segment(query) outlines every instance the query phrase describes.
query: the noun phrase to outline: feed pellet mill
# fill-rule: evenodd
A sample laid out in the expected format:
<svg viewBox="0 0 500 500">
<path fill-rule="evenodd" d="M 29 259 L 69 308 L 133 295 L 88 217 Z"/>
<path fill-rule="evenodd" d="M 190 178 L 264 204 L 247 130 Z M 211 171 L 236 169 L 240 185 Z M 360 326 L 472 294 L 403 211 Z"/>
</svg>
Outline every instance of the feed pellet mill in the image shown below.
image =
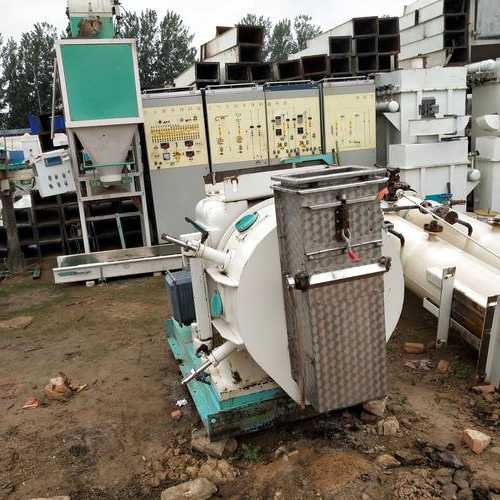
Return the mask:
<svg viewBox="0 0 500 500">
<path fill-rule="evenodd" d="M 256 174 L 240 175 L 227 200 L 222 185 L 197 204 L 194 226 L 198 232 L 180 237 L 165 235 L 164 239 L 181 247 L 190 267 L 195 318 L 190 318 L 186 300 L 178 300 L 191 284 L 167 279 L 175 317 L 167 322 L 168 341 L 202 420 L 210 437 L 250 432 L 284 420 L 348 407 L 386 396 L 385 342 L 395 328 L 402 309 L 404 290 L 403 275 L 399 259 L 400 241 L 384 223 L 378 195 L 386 181 L 385 170 L 366 167 L 311 166 Z"/>
</svg>

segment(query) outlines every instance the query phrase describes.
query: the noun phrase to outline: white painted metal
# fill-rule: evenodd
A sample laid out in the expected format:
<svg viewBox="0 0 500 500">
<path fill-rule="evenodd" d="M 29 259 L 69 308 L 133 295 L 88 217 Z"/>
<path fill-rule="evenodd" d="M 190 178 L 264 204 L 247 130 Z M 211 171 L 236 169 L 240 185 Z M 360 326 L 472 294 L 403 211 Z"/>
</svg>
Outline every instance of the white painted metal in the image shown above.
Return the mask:
<svg viewBox="0 0 500 500">
<path fill-rule="evenodd" d="M 413 69 L 377 74 L 375 80 L 379 102 L 391 100 L 398 104 L 400 111 L 379 113 L 377 117 L 377 159 L 380 164 L 401 169 L 401 179 L 408 183 L 422 196 L 447 193 L 449 183 L 456 198 L 464 199 L 476 185 L 468 181 L 468 143 L 465 137 L 465 129 L 469 121 L 466 111 L 466 68 L 431 68 L 429 69 Z M 422 117 L 420 106 L 425 98 L 434 98 L 439 109 L 434 118 Z"/>
<path fill-rule="evenodd" d="M 61 262 L 57 262 L 59 267 L 53 269 L 54 282 L 58 284 L 97 280 L 105 280 L 109 278 L 129 276 L 173 270 L 182 268 L 182 259 L 180 254 L 170 254 L 157 256 L 133 258 L 103 262 L 96 262 L 85 264 L 70 266 L 61 266 Z M 103 255 L 109 252 L 103 252 L 92 255 L 95 256 Z M 133 254 L 132 250 L 127 250 L 128 254 Z"/>
<path fill-rule="evenodd" d="M 473 230 L 471 237 L 468 237 L 467 230 L 464 226 L 457 224 L 453 226 L 442 222 L 443 230 L 439 237 L 452 245 L 493 267 L 500 271 L 500 225 L 494 224 L 489 224 L 464 213 L 460 213 L 458 218 L 472 226 Z M 400 212 L 399 215 L 416 226 L 423 228 L 425 224 L 430 223 L 432 215 L 416 210 L 407 210 L 409 211 Z M 401 206 L 406 206 L 411 204 L 420 205 L 422 200 L 412 195 L 407 194 L 397 203 Z M 431 206 L 438 207 L 437 203 L 429 202 Z"/>
<path fill-rule="evenodd" d="M 24 134 L 20 140 L 21 148 L 23 152 L 25 160 L 29 163 L 32 163 L 36 157 L 42 154 L 42 150 L 39 137 L 35 135 Z"/>
<path fill-rule="evenodd" d="M 112 17 L 113 13 L 114 0 L 68 0 L 67 4 L 68 8 L 68 12 L 71 17 L 84 17 L 90 15 Z"/>
<path fill-rule="evenodd" d="M 36 188 L 39 192 L 41 197 L 45 197 L 58 195 L 75 191 L 75 183 L 72 171 L 70 155 L 67 150 L 56 150 L 38 155 L 33 161 L 34 167 L 36 171 Z"/>
<path fill-rule="evenodd" d="M 73 129 L 80 140 L 85 150 L 90 156 L 94 164 L 112 164 L 117 166 L 97 168 L 100 180 L 105 183 L 117 182 L 121 181 L 122 175 L 123 165 L 128 155 L 134 136 L 137 131 L 137 125 L 133 124 L 128 124 L 124 125 L 117 125 L 90 127 L 77 127 Z"/>
<path fill-rule="evenodd" d="M 488 355 L 485 372 L 486 371 L 487 380 L 498 388 L 500 388 L 500 302 L 498 300 L 494 315 L 492 327 L 490 334 L 490 339 Z"/>
<path fill-rule="evenodd" d="M 394 224 L 394 229 L 404 235 L 405 244 L 401 251 L 401 258 L 407 287 L 422 298 L 430 298 L 438 305 L 441 297 L 441 282 L 443 269 L 456 266 L 455 288 L 481 306 L 486 306 L 488 297 L 500 294 L 500 275 L 497 269 L 474 256 L 454 246 L 439 235 L 427 233 L 424 229 L 415 225 L 399 216 L 386 214 L 384 218 Z"/>
<path fill-rule="evenodd" d="M 439 313 L 436 343 L 437 347 L 447 344 L 451 318 L 454 286 L 454 280 L 456 272 L 456 268 L 452 267 L 443 269 L 442 273 L 441 290 L 441 295 L 439 305 Z"/>
</svg>

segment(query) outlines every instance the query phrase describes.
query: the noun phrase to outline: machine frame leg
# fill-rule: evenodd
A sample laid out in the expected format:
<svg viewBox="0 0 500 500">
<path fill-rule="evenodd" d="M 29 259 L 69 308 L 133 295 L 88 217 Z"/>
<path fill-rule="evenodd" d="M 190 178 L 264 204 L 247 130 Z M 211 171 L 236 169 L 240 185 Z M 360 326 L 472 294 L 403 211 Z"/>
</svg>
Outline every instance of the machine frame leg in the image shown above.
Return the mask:
<svg viewBox="0 0 500 500">
<path fill-rule="evenodd" d="M 500 301 L 498 296 L 491 296 L 488 300 L 485 318 L 481 340 L 480 353 L 478 365 L 478 371 L 479 375 L 490 383 L 498 387 L 500 384 Z"/>
<path fill-rule="evenodd" d="M 441 284 L 441 292 L 439 310 L 436 345 L 437 348 L 447 344 L 450 327 L 452 307 L 454 287 L 454 283 L 456 271 L 456 267 L 443 268 Z"/>
</svg>

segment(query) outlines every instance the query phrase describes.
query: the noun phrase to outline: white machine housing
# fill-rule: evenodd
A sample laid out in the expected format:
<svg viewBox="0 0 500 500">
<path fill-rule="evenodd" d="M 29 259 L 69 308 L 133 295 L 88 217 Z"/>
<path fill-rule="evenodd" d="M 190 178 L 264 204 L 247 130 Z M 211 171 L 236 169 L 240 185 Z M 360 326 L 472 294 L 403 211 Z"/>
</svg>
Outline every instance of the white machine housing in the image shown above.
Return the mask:
<svg viewBox="0 0 500 500">
<path fill-rule="evenodd" d="M 401 70 L 377 74 L 375 79 L 379 112 L 377 120 L 377 141 L 378 149 L 377 160 L 379 164 L 401 169 L 401 181 L 409 183 L 421 197 L 432 195 L 448 193 L 448 184 L 455 198 L 464 200 L 478 182 L 468 182 L 469 171 L 468 142 L 465 136 L 465 131 L 470 119 L 466 112 L 466 95 L 467 89 L 465 68 L 437 68 Z M 391 113 L 389 107 L 381 105 L 388 102 L 396 102 L 399 106 L 399 110 Z M 431 113 L 426 113 L 423 106 L 427 102 L 432 108 Z"/>
<path fill-rule="evenodd" d="M 500 213 L 500 119 L 499 115 L 500 109 L 500 61 L 485 61 L 484 63 L 471 65 L 468 67 L 470 82 L 472 86 L 472 120 L 471 135 L 473 151 L 477 152 L 478 156 L 477 166 L 481 173 L 483 181 L 477 190 L 474 200 L 475 208 Z"/>
<path fill-rule="evenodd" d="M 41 197 L 46 197 L 70 192 L 74 192 L 76 188 L 71 165 L 71 161 L 68 150 L 64 149 L 60 149 L 54 151 L 43 153 L 39 155 L 33 160 L 34 168 L 36 172 L 36 185 Z"/>
</svg>

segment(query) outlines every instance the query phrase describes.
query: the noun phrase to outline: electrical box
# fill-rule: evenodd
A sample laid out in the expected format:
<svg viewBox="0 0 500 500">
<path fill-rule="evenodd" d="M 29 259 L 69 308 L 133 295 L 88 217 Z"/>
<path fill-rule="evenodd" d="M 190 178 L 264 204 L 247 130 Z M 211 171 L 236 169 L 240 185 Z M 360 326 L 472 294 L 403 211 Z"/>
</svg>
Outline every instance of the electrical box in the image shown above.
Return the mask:
<svg viewBox="0 0 500 500">
<path fill-rule="evenodd" d="M 159 242 L 163 233 L 183 234 L 192 231 L 192 227 L 183 220 L 187 216 L 194 218 L 194 210 L 197 202 L 205 196 L 203 175 L 209 171 L 208 153 L 202 96 L 200 92 L 192 90 L 184 90 L 147 94 L 143 95 L 144 121 L 144 130 L 151 185 L 151 190 L 158 238 Z"/>
<path fill-rule="evenodd" d="M 376 111 L 375 88 L 373 81 L 367 80 L 359 80 L 357 81 L 327 81 L 322 84 L 321 91 L 321 99 L 324 116 L 324 147 L 326 152 L 336 151 L 341 164 L 352 164 L 372 166 L 376 163 Z"/>
<path fill-rule="evenodd" d="M 270 85 L 265 87 L 267 119 L 267 128 L 270 163 L 278 163 L 282 160 L 290 158 L 317 155 L 322 153 L 321 134 L 321 119 L 319 95 L 319 88 L 313 84 L 281 84 Z"/>
<path fill-rule="evenodd" d="M 144 98 L 144 126 L 149 165 L 151 170 L 181 167 L 197 165 L 208 166 L 208 155 L 203 107 L 201 95 L 182 95 L 174 93 L 166 94 L 152 94 Z"/>
<path fill-rule="evenodd" d="M 71 161 L 67 150 L 61 149 L 41 154 L 34 159 L 34 164 L 37 179 L 36 186 L 42 198 L 46 197 L 75 191 L 76 187 L 71 168 Z"/>
<path fill-rule="evenodd" d="M 252 86 L 250 87 L 224 87 L 207 89 L 205 93 L 212 168 L 213 172 L 219 172 L 244 168 L 264 166 L 268 166 L 268 150 L 266 128 L 266 113 L 263 87 Z"/>
</svg>

